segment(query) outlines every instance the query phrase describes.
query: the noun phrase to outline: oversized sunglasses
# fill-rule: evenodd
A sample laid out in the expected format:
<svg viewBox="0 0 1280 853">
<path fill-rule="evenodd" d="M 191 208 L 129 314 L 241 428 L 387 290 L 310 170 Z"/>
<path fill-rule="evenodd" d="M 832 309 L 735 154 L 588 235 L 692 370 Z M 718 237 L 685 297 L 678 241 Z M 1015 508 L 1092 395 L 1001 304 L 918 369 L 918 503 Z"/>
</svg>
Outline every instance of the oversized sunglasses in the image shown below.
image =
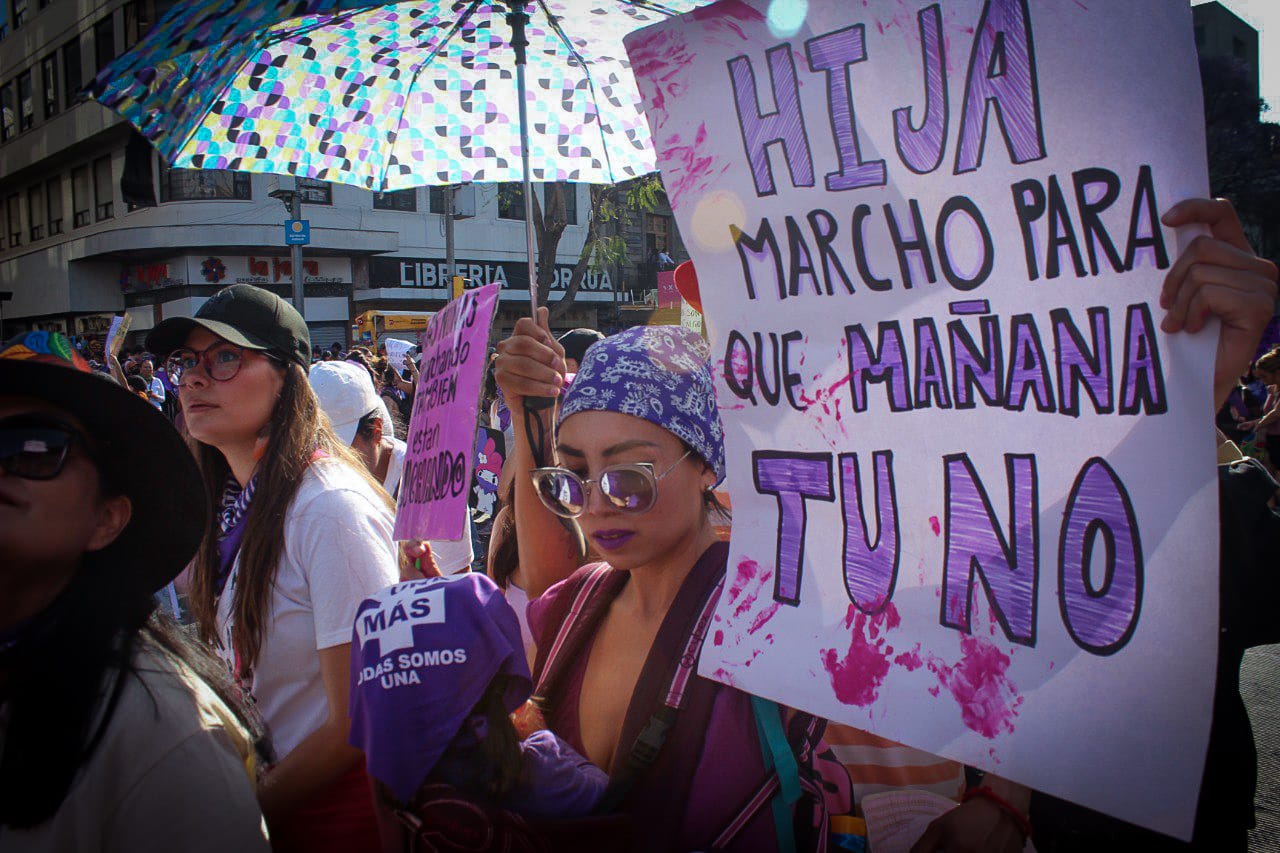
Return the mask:
<svg viewBox="0 0 1280 853">
<path fill-rule="evenodd" d="M 51 419 L 37 419 L 25 416 L 0 420 L 0 467 L 6 474 L 30 480 L 50 480 L 62 473 L 71 445 L 84 440 L 82 435 L 70 425 Z"/>
<path fill-rule="evenodd" d="M 198 366 L 203 366 L 206 374 L 214 381 L 223 382 L 229 381 L 237 375 L 245 360 L 245 349 L 229 342 L 221 342 L 199 351 L 188 348 L 181 348 L 172 352 L 166 361 L 167 371 L 177 385 L 184 386 L 187 375 Z M 269 353 L 262 354 L 271 358 Z"/>
<path fill-rule="evenodd" d="M 541 501 L 552 513 L 567 518 L 577 518 L 586 511 L 590 487 L 597 487 L 607 503 L 621 512 L 636 515 L 652 510 L 657 498 L 657 483 L 693 453 L 691 449 L 662 473 L 657 475 L 651 463 L 634 463 L 614 465 L 604 468 L 596 479 L 585 480 L 568 469 L 557 467 L 535 469 L 532 473 L 533 484 Z"/>
</svg>

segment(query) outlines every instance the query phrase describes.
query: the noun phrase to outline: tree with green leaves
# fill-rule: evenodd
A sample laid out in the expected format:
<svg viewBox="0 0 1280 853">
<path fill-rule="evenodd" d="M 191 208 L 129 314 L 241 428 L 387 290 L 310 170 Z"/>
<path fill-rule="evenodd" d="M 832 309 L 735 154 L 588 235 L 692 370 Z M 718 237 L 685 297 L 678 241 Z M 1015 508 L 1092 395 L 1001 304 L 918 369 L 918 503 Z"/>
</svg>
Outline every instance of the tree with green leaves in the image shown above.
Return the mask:
<svg viewBox="0 0 1280 853">
<path fill-rule="evenodd" d="M 590 186 L 590 210 L 586 224 L 587 234 L 563 296 L 554 302 L 548 301 L 556 274 L 556 261 L 559 243 L 568 224 L 565 205 L 565 194 L 570 189 L 564 182 L 546 183 L 544 207 L 535 191 L 533 201 L 533 226 L 538 254 L 536 266 L 539 304 L 548 305 L 552 321 L 564 316 L 571 308 L 588 271 L 600 271 L 627 261 L 625 231 L 634 214 L 656 210 L 665 191 L 658 175 L 654 174 L 622 183 Z M 500 191 L 506 195 L 504 199 L 516 207 L 523 204 L 522 188 L 518 185 L 504 185 Z"/>
<path fill-rule="evenodd" d="M 1212 195 L 1229 198 L 1233 202 L 1258 250 L 1264 255 L 1274 255 L 1279 251 L 1280 215 L 1280 125 L 1260 120 L 1265 104 L 1258 98 L 1248 67 L 1234 59 L 1222 57 L 1201 57 L 1200 66 L 1204 97 L 1208 162 Z"/>
</svg>

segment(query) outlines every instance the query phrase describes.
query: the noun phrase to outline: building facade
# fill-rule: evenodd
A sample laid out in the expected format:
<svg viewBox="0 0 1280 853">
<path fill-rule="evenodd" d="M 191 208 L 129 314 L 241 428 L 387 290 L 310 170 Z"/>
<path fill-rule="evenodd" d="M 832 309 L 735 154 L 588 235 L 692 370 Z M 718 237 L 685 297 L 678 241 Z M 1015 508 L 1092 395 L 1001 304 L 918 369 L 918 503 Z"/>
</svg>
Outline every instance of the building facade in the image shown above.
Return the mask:
<svg viewBox="0 0 1280 853">
<path fill-rule="evenodd" d="M 279 181 L 268 175 L 169 168 L 127 123 L 100 105 L 78 99 L 79 90 L 108 62 L 137 43 L 172 3 L 161 0 L 4 0 L 4 36 L 0 43 L 0 292 L 3 335 L 37 327 L 77 335 L 102 333 L 115 313 L 128 312 L 135 335 L 172 316 L 189 316 L 220 287 L 239 282 L 255 283 L 288 297 L 294 275 L 285 239 L 286 208 L 269 194 Z M 317 344 L 349 339 L 352 318 L 371 309 L 435 310 L 449 298 L 443 190 L 427 187 L 383 194 L 338 184 L 301 181 L 302 217 L 310 222 L 310 244 L 304 247 L 305 316 Z M 459 193 L 455 231 L 456 272 L 473 285 L 501 282 L 503 295 L 497 326 L 508 329 L 528 308 L 523 210 L 504 202 L 497 185 L 475 185 Z M 585 239 L 589 189 L 571 184 L 567 212 L 571 221 L 558 248 L 558 277 L 551 298 L 562 292 Z M 611 271 L 591 273 L 560 326 L 597 325 L 599 310 L 628 297 L 615 291 Z"/>
<path fill-rule="evenodd" d="M 1229 58 L 1243 64 L 1254 88 L 1254 98 L 1258 97 L 1260 81 L 1259 32 L 1219 2 L 1209 2 L 1193 7 L 1194 32 L 1197 51 L 1201 56 Z"/>
</svg>

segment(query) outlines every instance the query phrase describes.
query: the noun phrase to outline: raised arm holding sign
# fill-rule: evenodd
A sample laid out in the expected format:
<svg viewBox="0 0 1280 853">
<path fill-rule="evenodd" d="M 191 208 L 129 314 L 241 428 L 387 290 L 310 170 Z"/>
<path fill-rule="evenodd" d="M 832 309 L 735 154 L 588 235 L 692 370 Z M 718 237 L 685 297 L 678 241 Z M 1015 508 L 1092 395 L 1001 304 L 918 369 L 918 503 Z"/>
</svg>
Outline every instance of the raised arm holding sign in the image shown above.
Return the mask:
<svg viewBox="0 0 1280 853">
<path fill-rule="evenodd" d="M 727 684 L 960 761 L 1176 837 L 1191 837 L 1211 715 L 1217 627 L 1217 502 L 1210 425 L 1215 400 L 1251 355 L 1274 298 L 1274 267 L 1254 257 L 1224 202 L 1173 203 L 1206 193 L 1200 97 L 1189 11 L 1156 0 L 1086 5 L 1069 0 L 922 2 L 811 2 L 804 22 L 786 31 L 756 2 L 727 2 L 638 32 L 627 41 L 673 206 L 697 266 L 724 418 L 735 518 L 728 579 L 699 672 Z"/>
</svg>

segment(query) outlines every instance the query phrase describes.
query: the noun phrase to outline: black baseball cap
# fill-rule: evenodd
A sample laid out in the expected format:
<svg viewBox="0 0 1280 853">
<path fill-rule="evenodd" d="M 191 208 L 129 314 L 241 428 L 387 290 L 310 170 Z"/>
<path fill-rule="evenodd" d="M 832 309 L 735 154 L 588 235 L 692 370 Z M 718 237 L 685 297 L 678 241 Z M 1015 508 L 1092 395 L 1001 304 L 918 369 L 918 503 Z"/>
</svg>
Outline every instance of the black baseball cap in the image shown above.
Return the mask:
<svg viewBox="0 0 1280 853">
<path fill-rule="evenodd" d="M 147 334 L 146 348 L 162 358 L 183 345 L 192 328 L 201 327 L 230 342 L 246 348 L 266 351 L 286 361 L 292 361 L 307 369 L 311 362 L 311 346 L 309 332 L 303 318 L 291 304 L 270 291 L 248 284 L 238 284 L 220 290 L 200 307 L 193 318 L 175 317 L 163 321 Z"/>
<path fill-rule="evenodd" d="M 558 341 L 565 351 L 565 357 L 574 359 L 581 363 L 585 357 L 587 349 L 593 344 L 606 338 L 601 332 L 587 328 L 577 328 L 563 334 Z"/>
</svg>

